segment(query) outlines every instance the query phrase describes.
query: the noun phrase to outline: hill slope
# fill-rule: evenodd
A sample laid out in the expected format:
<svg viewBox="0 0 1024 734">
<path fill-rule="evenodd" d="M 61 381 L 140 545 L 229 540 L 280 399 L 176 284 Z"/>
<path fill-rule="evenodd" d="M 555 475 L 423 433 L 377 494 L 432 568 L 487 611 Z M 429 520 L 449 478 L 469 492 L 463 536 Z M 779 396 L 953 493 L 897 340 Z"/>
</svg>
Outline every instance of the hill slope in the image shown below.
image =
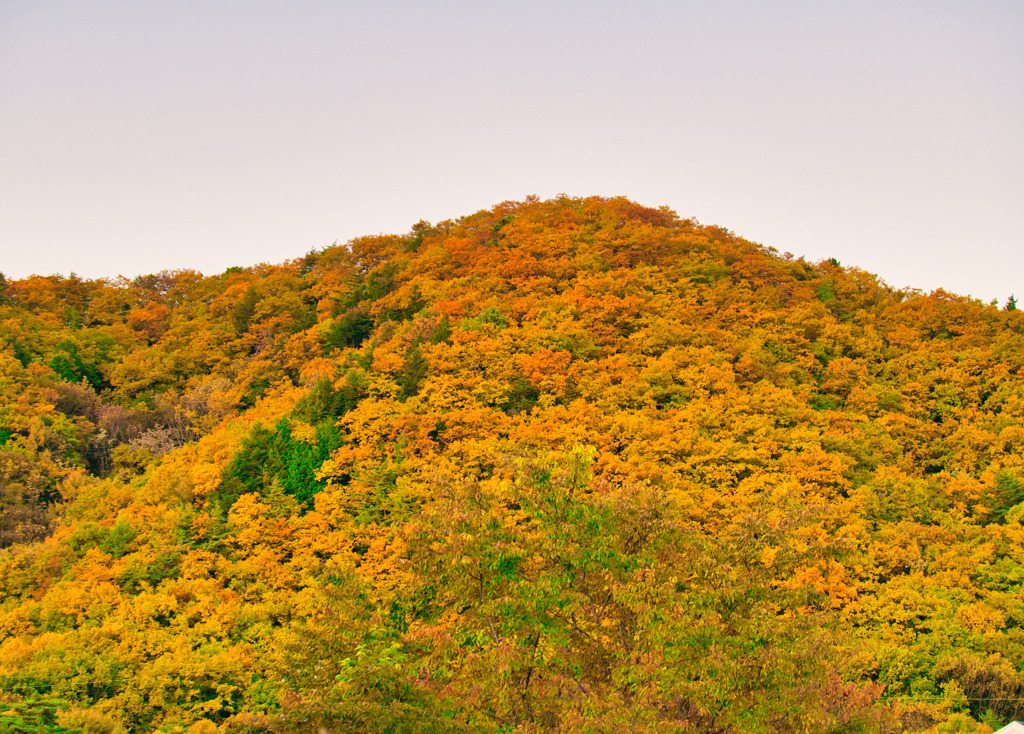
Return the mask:
<svg viewBox="0 0 1024 734">
<path fill-rule="evenodd" d="M 332 731 L 888 731 L 959 727 L 1023 718 L 1024 579 L 1024 322 L 1019 314 L 948 294 L 893 291 L 870 274 L 832 262 L 811 264 L 707 226 L 618 198 L 508 202 L 454 222 L 418 223 L 408 235 L 363 238 L 277 266 L 239 267 L 209 279 L 187 271 L 109 282 L 50 276 L 3 283 L 0 298 L 0 692 L 12 722 L 90 731 L 310 731 L 321 725 Z"/>
</svg>

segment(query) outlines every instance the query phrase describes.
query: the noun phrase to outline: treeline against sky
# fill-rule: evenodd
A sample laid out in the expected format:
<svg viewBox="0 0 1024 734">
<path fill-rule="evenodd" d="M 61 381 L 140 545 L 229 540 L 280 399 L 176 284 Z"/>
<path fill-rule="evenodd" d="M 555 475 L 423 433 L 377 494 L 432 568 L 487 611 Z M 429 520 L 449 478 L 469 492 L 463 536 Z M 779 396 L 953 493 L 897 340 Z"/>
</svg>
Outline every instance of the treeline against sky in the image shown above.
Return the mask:
<svg viewBox="0 0 1024 734">
<path fill-rule="evenodd" d="M 1024 715 L 1024 322 L 1019 311 L 948 294 L 893 290 L 871 274 L 830 260 L 813 264 L 688 219 L 619 198 L 509 202 L 455 221 L 416 224 L 407 235 L 360 238 L 283 264 L 233 268 L 212 278 L 185 270 L 111 281 L 52 276 L 0 282 L 0 721 L 20 731 L 331 732 L 805 732 L 988 731 Z"/>
</svg>

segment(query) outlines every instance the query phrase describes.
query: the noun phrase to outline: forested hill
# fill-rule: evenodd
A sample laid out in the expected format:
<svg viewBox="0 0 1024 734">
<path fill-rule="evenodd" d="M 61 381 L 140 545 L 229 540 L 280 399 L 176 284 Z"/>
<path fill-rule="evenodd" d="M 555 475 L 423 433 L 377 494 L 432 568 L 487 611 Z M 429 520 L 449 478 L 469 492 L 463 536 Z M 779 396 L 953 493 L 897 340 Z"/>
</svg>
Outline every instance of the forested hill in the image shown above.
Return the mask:
<svg viewBox="0 0 1024 734">
<path fill-rule="evenodd" d="M 869 273 L 831 261 L 812 263 L 622 198 L 509 202 L 454 221 L 418 224 L 407 235 L 366 237 L 278 265 L 239 266 L 211 278 L 187 270 L 105 282 L 52 276 L 0 282 L 0 731 L 223 732 L 801 732 L 989 731 L 1024 715 L 1024 324 L 1020 312 L 952 295 L 894 290 Z"/>
</svg>

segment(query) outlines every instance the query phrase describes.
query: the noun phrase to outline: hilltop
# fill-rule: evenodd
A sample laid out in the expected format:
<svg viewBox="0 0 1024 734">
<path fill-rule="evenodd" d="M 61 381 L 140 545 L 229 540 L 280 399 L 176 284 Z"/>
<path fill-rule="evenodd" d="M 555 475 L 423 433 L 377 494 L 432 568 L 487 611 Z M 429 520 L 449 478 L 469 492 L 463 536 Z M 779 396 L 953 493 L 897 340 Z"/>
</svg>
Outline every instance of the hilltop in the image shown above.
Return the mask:
<svg viewBox="0 0 1024 734">
<path fill-rule="evenodd" d="M 672 213 L 620 199 L 564 198 L 505 203 L 455 221 L 416 224 L 406 235 L 364 237 L 278 265 L 237 267 L 210 278 L 185 270 L 111 281 L 52 276 L 0 282 L 0 721 L 50 731 L 274 732 L 311 731 L 600 731 L 675 732 L 984 731 L 1024 715 L 1024 598 L 1024 320 L 1019 312 L 947 293 L 895 290 L 871 274 L 833 261 L 810 263 Z"/>
</svg>

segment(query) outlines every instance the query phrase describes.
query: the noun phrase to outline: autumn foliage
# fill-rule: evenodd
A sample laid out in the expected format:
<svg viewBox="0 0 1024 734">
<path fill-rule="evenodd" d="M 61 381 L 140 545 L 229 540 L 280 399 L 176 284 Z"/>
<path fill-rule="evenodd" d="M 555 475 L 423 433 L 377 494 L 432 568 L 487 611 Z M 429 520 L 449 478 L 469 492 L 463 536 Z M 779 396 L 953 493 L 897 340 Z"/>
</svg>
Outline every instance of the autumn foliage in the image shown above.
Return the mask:
<svg viewBox="0 0 1024 734">
<path fill-rule="evenodd" d="M 830 261 L 812 263 L 741 239 L 728 231 L 620 199 L 562 198 L 505 203 L 452 222 L 418 223 L 407 235 L 360 238 L 286 263 L 234 268 L 211 278 L 186 270 L 112 281 L 53 276 L 0 281 L 0 722 L 12 731 L 165 732 L 811 732 L 988 731 L 1024 714 L 1024 316 L 952 294 L 893 290 L 871 274 Z"/>
</svg>

